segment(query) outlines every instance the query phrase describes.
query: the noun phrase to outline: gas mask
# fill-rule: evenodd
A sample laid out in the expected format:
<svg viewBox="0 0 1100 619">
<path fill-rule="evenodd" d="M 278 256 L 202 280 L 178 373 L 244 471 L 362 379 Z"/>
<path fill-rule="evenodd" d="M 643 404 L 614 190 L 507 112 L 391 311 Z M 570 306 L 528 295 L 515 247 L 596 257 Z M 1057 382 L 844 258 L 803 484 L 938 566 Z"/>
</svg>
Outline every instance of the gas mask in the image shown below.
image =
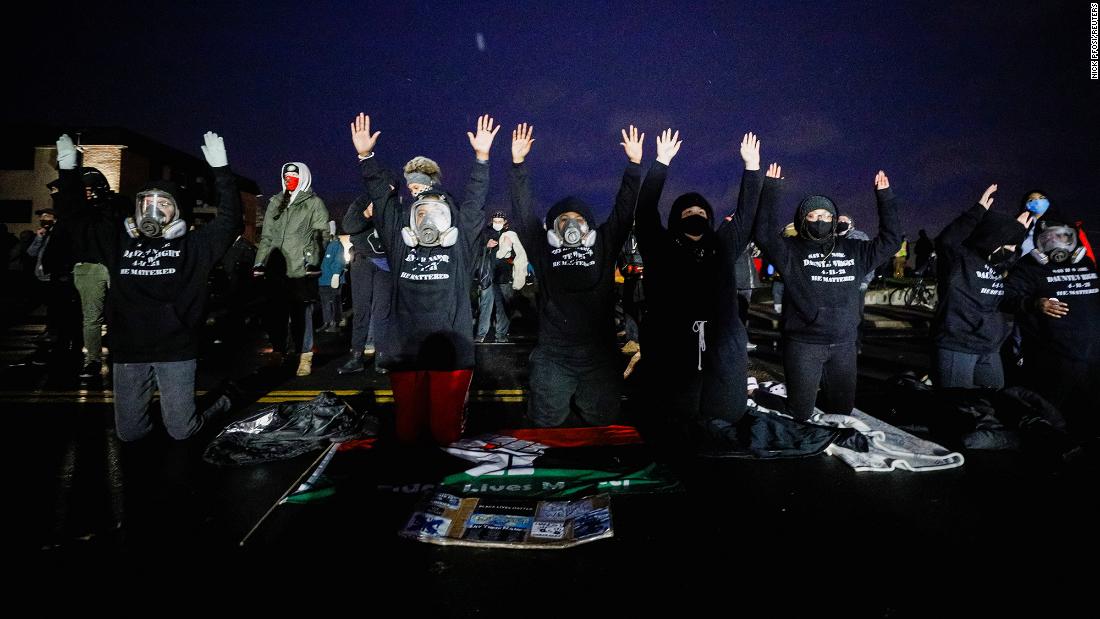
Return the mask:
<svg viewBox="0 0 1100 619">
<path fill-rule="evenodd" d="M 550 245 L 555 248 L 566 247 L 592 247 L 596 240 L 596 230 L 590 230 L 586 221 L 582 218 L 568 218 L 563 213 L 554 220 L 553 225 L 547 232 L 547 238 Z"/>
<path fill-rule="evenodd" d="M 1058 263 L 1078 263 L 1086 253 L 1085 247 L 1079 245 L 1076 231 L 1073 227 L 1062 225 L 1043 226 L 1036 234 L 1035 243 L 1035 248 L 1031 253 L 1040 264 L 1047 264 L 1051 261 Z"/>
<path fill-rule="evenodd" d="M 132 238 L 141 237 L 173 239 L 182 236 L 186 231 L 186 224 L 180 217 L 179 209 L 174 197 L 169 193 L 160 189 L 152 189 L 138 193 L 136 197 L 135 216 L 126 220 L 127 231 Z"/>
<path fill-rule="evenodd" d="M 410 216 L 409 225 L 401 230 L 402 239 L 408 247 L 423 246 L 428 247 L 438 246 L 447 247 L 453 246 L 456 242 L 458 237 L 458 229 L 451 224 L 451 210 L 445 195 L 437 193 L 426 192 L 421 194 L 410 210 Z"/>
</svg>

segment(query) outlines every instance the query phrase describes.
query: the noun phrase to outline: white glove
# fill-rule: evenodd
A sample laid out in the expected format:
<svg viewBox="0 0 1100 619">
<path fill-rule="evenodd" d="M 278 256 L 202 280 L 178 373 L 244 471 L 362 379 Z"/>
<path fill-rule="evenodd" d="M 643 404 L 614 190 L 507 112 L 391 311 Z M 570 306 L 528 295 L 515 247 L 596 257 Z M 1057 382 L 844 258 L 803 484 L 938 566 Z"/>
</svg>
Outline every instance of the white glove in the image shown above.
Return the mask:
<svg viewBox="0 0 1100 619">
<path fill-rule="evenodd" d="M 338 273 L 332 275 L 330 281 L 330 287 L 333 289 L 339 289 L 340 285 L 340 274 Z"/>
<path fill-rule="evenodd" d="M 224 167 L 228 165 L 227 155 L 223 139 L 214 132 L 207 132 L 204 136 L 204 140 L 205 144 L 201 147 L 203 153 L 209 165 L 213 168 Z"/>
<path fill-rule="evenodd" d="M 77 151 L 72 140 L 67 134 L 63 134 L 56 142 L 57 150 L 57 160 L 59 168 L 63 170 L 71 170 L 76 168 L 77 164 Z"/>
</svg>

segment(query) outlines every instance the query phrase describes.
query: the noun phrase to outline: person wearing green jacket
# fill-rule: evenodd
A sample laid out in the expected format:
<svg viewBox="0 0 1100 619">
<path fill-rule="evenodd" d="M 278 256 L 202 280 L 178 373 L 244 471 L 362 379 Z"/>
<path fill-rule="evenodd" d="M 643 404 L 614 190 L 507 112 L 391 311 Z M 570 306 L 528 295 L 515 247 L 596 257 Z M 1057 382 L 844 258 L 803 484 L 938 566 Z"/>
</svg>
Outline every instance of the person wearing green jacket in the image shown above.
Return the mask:
<svg viewBox="0 0 1100 619">
<path fill-rule="evenodd" d="M 289 305 L 292 346 L 298 346 L 300 355 L 297 376 L 305 376 L 311 374 L 313 339 L 312 317 L 314 306 L 319 297 L 317 280 L 322 256 L 321 236 L 328 228 L 329 214 L 323 200 L 312 191 L 312 178 L 309 168 L 302 162 L 289 162 L 282 166 L 281 180 L 283 192 L 271 199 L 267 207 L 253 271 L 256 276 L 266 275 L 266 266 L 274 251 L 278 250 L 285 262 L 286 283 L 282 288 Z M 272 341 L 276 348 L 282 343 Z"/>
</svg>

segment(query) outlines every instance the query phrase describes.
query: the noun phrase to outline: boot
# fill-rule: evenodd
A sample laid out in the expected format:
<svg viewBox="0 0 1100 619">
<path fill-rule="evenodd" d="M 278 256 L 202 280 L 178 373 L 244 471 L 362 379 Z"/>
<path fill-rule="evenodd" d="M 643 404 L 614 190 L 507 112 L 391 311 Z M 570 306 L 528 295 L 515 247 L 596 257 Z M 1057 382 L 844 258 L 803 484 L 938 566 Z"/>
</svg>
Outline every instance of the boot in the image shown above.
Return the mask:
<svg viewBox="0 0 1100 619">
<path fill-rule="evenodd" d="M 336 371 L 341 375 L 358 373 L 365 371 L 364 362 L 364 352 L 356 350 L 352 352 L 351 358 Z"/>
<path fill-rule="evenodd" d="M 300 359 L 296 374 L 298 376 L 307 376 L 311 374 L 313 353 L 311 352 L 300 354 Z"/>
</svg>

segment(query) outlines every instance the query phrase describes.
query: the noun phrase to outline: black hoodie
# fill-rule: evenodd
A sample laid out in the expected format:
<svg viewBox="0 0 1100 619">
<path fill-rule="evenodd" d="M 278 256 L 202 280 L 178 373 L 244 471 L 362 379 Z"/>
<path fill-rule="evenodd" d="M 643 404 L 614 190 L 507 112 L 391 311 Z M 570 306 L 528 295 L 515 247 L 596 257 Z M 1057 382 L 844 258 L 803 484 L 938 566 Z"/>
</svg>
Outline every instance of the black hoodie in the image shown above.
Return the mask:
<svg viewBox="0 0 1100 619">
<path fill-rule="evenodd" d="M 860 318 L 860 284 L 865 275 L 892 257 L 900 246 L 901 232 L 895 197 L 891 188 L 876 191 L 879 221 L 879 233 L 871 242 L 832 235 L 820 241 L 812 241 L 801 236 L 783 237 L 782 232 L 785 222 L 779 220 L 777 204 L 782 183 L 779 179 L 765 178 L 754 234 L 755 242 L 782 275 L 784 283 L 784 337 L 797 341 L 815 344 L 846 344 L 855 342 Z M 807 205 L 805 199 L 796 212 L 796 222 L 803 222 Z"/>
<path fill-rule="evenodd" d="M 539 345 L 567 347 L 584 346 L 613 346 L 615 341 L 614 310 L 615 301 L 614 274 L 616 259 L 630 231 L 640 183 L 640 166 L 630 163 L 624 172 L 615 203 L 607 220 L 596 229 L 596 238 L 593 247 L 554 248 L 549 244 L 543 224 L 533 213 L 533 200 L 526 164 L 513 164 L 510 182 L 514 219 L 512 224 L 534 267 L 539 287 Z M 575 211 L 583 216 L 590 227 L 595 221 L 587 204 L 575 198 L 566 198 L 553 206 L 545 218 L 549 226 L 560 213 Z"/>
<path fill-rule="evenodd" d="M 654 161 L 641 188 L 635 220 L 635 233 L 646 268 L 645 279 L 649 312 L 642 327 L 642 343 L 646 350 L 653 350 L 662 371 L 696 371 L 700 338 L 693 329 L 695 321 L 706 321 L 705 334 L 708 350 L 718 350 L 727 339 L 741 342 L 740 351 L 744 351 L 744 324 L 739 320 L 734 272 L 739 259 L 749 241 L 760 195 L 762 174 L 758 171 L 743 171 L 737 208 L 731 217 L 720 219 L 717 230 L 710 229 L 697 241 L 685 238 L 682 228 L 682 212 L 693 205 L 705 209 L 710 225 L 715 221 L 713 209 L 703 196 L 696 193 L 684 194 L 675 200 L 669 212 L 667 229 L 660 224 L 658 205 L 669 167 Z"/>
<path fill-rule="evenodd" d="M 1042 264 L 1030 253 L 1017 262 L 1007 279 L 1002 309 L 1018 314 L 1025 339 L 1025 359 L 1031 350 L 1042 349 L 1051 354 L 1085 362 L 1100 363 L 1100 282 L 1096 265 L 1086 255 L 1076 263 L 1067 262 Z M 1056 298 L 1069 306 L 1068 314 L 1060 318 L 1050 317 L 1040 311 L 1037 305 L 1040 298 Z"/>
<path fill-rule="evenodd" d="M 108 323 L 111 327 L 113 360 L 118 363 L 182 361 L 197 358 L 199 334 L 208 297 L 207 280 L 210 272 L 243 229 L 240 198 L 235 176 L 225 167 L 213 168 L 218 200 L 217 215 L 210 223 L 174 239 L 140 237 L 132 239 L 120 226 L 118 237 L 122 249 L 112 267 Z M 162 180 L 147 184 L 146 189 L 159 188 L 172 194 L 178 208 L 184 209 L 188 203 L 185 193 L 173 184 Z"/>
<path fill-rule="evenodd" d="M 935 241 L 938 261 L 938 299 L 932 337 L 938 348 L 973 354 L 986 354 L 998 351 L 1011 329 L 1010 318 L 998 309 L 1003 299 L 1005 273 L 1009 263 L 991 264 L 988 258 L 993 251 L 1003 245 L 1018 245 L 1023 239 L 1026 229 L 1008 215 L 988 211 L 979 203 L 967 210 L 945 227 Z"/>
<path fill-rule="evenodd" d="M 110 192 L 99 200 L 88 200 L 85 195 L 85 187 L 80 169 L 67 170 L 61 169 L 57 183 L 58 190 L 52 197 L 54 210 L 58 218 L 58 223 L 52 235 L 47 267 L 50 273 L 62 273 L 71 270 L 73 263 L 96 263 L 111 267 L 119 257 L 119 232 L 126 217 L 133 212 L 133 205 L 120 195 Z"/>
<path fill-rule="evenodd" d="M 472 258 L 484 219 L 484 206 L 488 193 L 489 166 L 487 162 L 476 162 L 466 186 L 463 203 L 459 204 L 450 198 L 451 225 L 459 229 L 458 241 L 450 247 L 408 247 L 402 238 L 401 230 L 408 225 L 411 206 L 402 204 L 392 174 L 383 170 L 375 157 L 360 160 L 360 169 L 370 199 L 374 204 L 374 223 L 380 234 L 394 279 L 394 290 L 388 331 L 380 343 L 380 356 L 390 370 L 436 370 L 445 371 L 472 368 L 475 363 L 470 299 Z"/>
</svg>

